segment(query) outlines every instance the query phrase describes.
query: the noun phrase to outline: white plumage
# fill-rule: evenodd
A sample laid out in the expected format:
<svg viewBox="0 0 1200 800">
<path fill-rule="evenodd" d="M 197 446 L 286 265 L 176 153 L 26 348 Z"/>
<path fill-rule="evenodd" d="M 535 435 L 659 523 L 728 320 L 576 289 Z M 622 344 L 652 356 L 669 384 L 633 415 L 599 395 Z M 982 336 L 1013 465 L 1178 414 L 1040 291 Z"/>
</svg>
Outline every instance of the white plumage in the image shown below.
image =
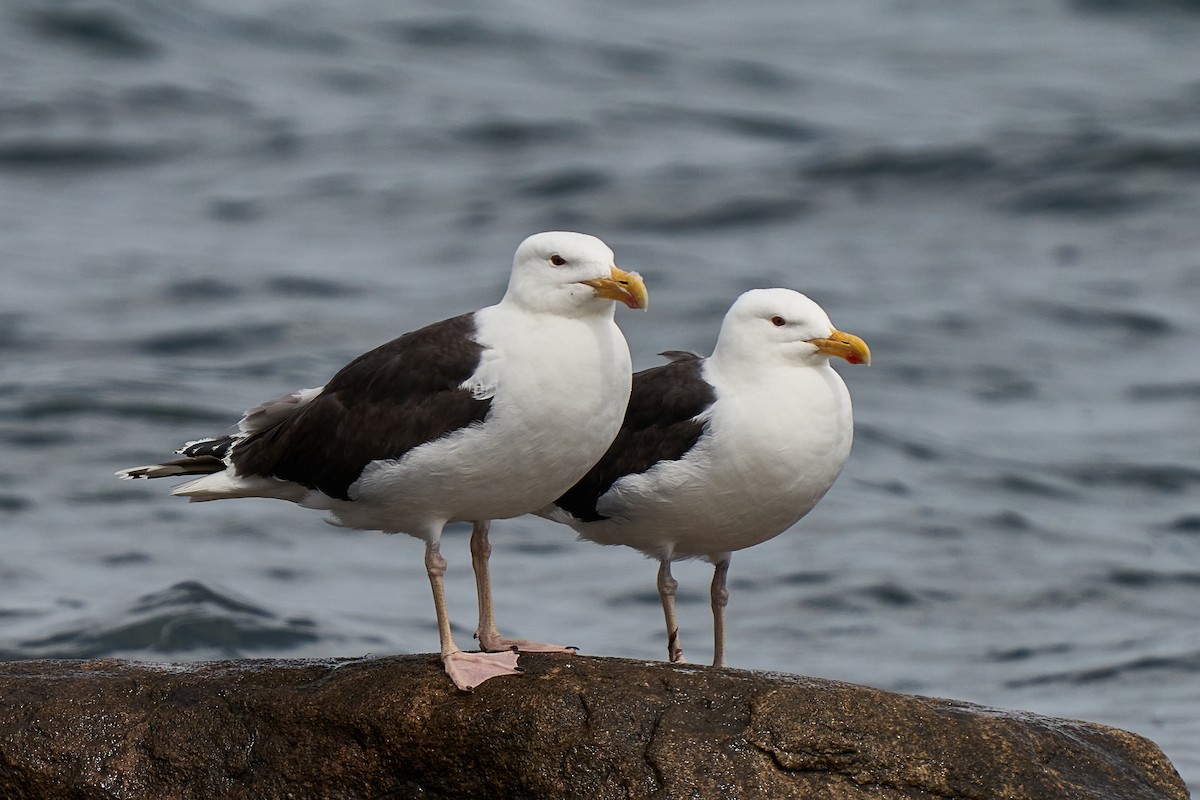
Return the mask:
<svg viewBox="0 0 1200 800">
<path fill-rule="evenodd" d="M 869 364 L 869 351 L 860 338 L 835 330 L 824 311 L 807 297 L 786 288 L 748 291 L 733 304 L 725 318 L 711 358 L 677 356 L 672 363 L 636 374 L 624 428 L 602 460 L 568 493 L 539 513 L 573 527 L 582 537 L 598 543 L 628 545 L 660 561 L 659 586 L 667 622 L 671 660 L 683 660 L 674 613 L 675 582 L 669 573 L 672 560 L 703 557 L 717 566 L 712 589 L 715 630 L 714 663 L 724 664 L 723 613 L 726 598 L 725 577 L 731 553 L 776 537 L 810 511 L 834 483 L 850 453 L 854 425 L 849 391 L 829 362 L 830 355 Z"/>
<path fill-rule="evenodd" d="M 631 369 L 627 344 L 614 321 L 613 300 L 644 308 L 647 296 L 639 276 L 615 268 L 612 251 L 594 236 L 556 231 L 531 236 L 517 248 L 507 292 L 499 304 L 413 332 L 357 358 L 321 388 L 302 390 L 250 410 L 234 435 L 190 443 L 179 461 L 121 471 L 124 478 L 204 474 L 172 491 L 196 501 L 255 496 L 282 499 L 330 512 L 333 522 L 350 527 L 409 533 L 426 541 L 426 563 L 433 589 L 446 670 L 461 688 L 470 688 L 492 676 L 516 672 L 516 648 L 557 650 L 561 648 L 499 637 L 492 619 L 487 563 L 487 521 L 532 512 L 570 487 L 603 453 L 619 429 L 630 389 Z M 480 596 L 480 641 L 487 653 L 462 653 L 451 639 L 442 587 L 445 562 L 439 551 L 440 531 L 451 521 L 474 521 L 472 548 Z"/>
</svg>

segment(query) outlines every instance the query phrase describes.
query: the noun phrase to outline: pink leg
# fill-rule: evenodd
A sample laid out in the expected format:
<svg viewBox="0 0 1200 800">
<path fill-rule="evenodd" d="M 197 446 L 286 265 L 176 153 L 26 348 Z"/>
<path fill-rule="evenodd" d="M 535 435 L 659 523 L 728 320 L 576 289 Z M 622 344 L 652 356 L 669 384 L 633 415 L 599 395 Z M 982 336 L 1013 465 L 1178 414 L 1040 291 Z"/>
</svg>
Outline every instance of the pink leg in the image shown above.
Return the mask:
<svg viewBox="0 0 1200 800">
<path fill-rule="evenodd" d="M 725 655 L 725 609 L 729 597 L 726 583 L 731 555 L 723 554 L 714 563 L 714 575 L 711 590 L 711 601 L 714 623 L 714 656 L 713 665 L 717 667 L 727 667 Z"/>
<path fill-rule="evenodd" d="M 679 639 L 679 632 L 675 609 L 675 600 L 678 584 L 671 574 L 670 564 L 671 560 L 669 555 L 661 558 L 657 581 L 657 586 L 663 607 L 668 637 L 668 650 L 669 658 L 672 663 L 686 663 Z"/>
<path fill-rule="evenodd" d="M 489 568 L 488 564 L 491 552 L 488 536 L 490 523 L 486 520 L 474 522 L 470 546 L 477 587 L 477 594 L 479 610 L 479 622 L 475 637 L 484 651 L 493 652 L 510 651 L 573 654 L 578 648 L 503 637 L 499 634 L 495 622 Z"/>
<path fill-rule="evenodd" d="M 459 650 L 452 638 L 446 606 L 444 589 L 445 559 L 441 556 L 438 541 L 434 539 L 427 543 L 425 562 L 433 593 L 441 643 L 441 656 L 446 673 L 460 690 L 469 691 L 490 678 L 520 673 L 517 664 L 518 655 L 514 652 L 496 653 L 470 653 Z"/>
</svg>

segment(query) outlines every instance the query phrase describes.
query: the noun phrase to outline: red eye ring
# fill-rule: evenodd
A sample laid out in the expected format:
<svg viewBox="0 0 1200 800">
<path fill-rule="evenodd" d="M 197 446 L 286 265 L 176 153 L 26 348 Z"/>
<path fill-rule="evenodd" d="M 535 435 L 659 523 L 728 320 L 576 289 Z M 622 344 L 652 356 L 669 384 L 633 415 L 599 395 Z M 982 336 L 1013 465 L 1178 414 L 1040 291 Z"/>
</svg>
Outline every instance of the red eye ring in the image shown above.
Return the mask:
<svg viewBox="0 0 1200 800">
<path fill-rule="evenodd" d="M 786 321 L 782 316 L 776 315 L 772 316 L 770 320 L 773 325 L 777 327 L 782 327 L 786 325 Z"/>
<path fill-rule="evenodd" d="M 549 261 L 552 265 L 557 267 L 565 265 L 568 262 L 558 254 L 554 254 L 550 256 Z"/>
</svg>

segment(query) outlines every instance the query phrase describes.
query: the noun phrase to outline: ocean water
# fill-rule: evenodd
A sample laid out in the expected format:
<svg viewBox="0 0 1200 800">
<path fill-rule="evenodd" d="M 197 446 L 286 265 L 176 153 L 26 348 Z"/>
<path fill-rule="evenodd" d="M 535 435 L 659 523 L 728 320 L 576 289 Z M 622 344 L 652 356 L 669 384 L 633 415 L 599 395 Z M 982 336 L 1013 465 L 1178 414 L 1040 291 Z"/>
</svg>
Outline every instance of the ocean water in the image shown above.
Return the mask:
<svg viewBox="0 0 1200 800">
<path fill-rule="evenodd" d="M 649 314 L 618 313 L 639 369 L 668 349 L 710 350 L 726 307 L 745 288 L 779 285 L 803 290 L 873 347 L 874 367 L 841 367 L 856 401 L 856 448 L 838 485 L 793 531 L 733 557 L 728 641 L 733 666 L 793 672 L 1113 724 L 1156 740 L 1193 786 L 1200 785 L 1200 32 L 1200 5 L 1183 0 L 745 2 L 741 3 L 360 2 L 8 0 L 0 5 L 0 652 L 5 659 L 114 656 L 173 661 L 242 656 L 337 656 L 434 651 L 438 640 L 418 541 L 326 526 L 317 514 L 269 500 L 190 505 L 167 495 L 168 482 L 118 483 L 112 471 L 162 457 L 183 442 L 226 430 L 249 405 L 322 382 L 348 359 L 405 331 L 497 300 L 516 244 L 532 231 L 573 228 L 602 236 L 652 290 Z M 666 656 L 652 563 L 632 551 L 577 542 L 566 528 L 528 517 L 494 524 L 494 579 L 500 625 L 506 633 L 579 645 L 585 653 L 653 659 Z M 684 650 L 699 663 L 711 657 L 707 564 L 678 566 Z M 450 609 L 463 645 L 474 630 L 474 595 L 464 528 L 446 533 Z"/>
</svg>

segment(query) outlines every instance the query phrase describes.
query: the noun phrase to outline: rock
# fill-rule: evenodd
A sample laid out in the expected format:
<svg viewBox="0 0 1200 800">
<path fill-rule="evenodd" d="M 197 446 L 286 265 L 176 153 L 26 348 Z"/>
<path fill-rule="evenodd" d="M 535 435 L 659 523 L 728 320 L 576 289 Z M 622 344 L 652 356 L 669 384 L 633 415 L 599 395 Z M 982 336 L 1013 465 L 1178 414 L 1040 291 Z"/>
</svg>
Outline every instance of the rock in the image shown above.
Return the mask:
<svg viewBox="0 0 1200 800">
<path fill-rule="evenodd" d="M 0 798 L 43 798 L 498 798 L 855 798 L 1187 799 L 1187 791 L 1172 766 L 1153 742 L 1114 728 L 794 676 L 578 656 L 521 656 L 526 675 L 494 679 L 470 694 L 456 692 L 432 655 L 337 661 L 257 660 L 166 666 L 110 660 L 0 663 Z"/>
</svg>

